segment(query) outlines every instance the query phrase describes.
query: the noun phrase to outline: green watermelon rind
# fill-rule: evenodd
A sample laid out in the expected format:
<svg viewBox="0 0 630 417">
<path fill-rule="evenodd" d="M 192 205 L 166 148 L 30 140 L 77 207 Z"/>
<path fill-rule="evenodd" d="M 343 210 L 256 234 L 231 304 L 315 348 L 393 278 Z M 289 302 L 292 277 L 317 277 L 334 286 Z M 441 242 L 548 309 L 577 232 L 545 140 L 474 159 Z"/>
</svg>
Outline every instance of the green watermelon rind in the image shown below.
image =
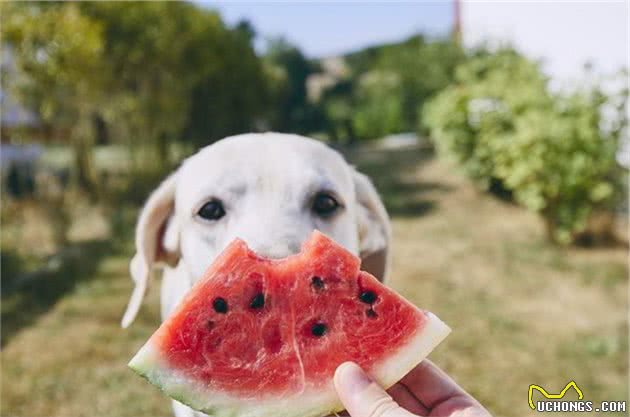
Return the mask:
<svg viewBox="0 0 630 417">
<path fill-rule="evenodd" d="M 280 415 L 287 417 L 318 417 L 342 411 L 344 408 L 335 393 L 331 380 L 323 388 L 284 396 L 270 396 L 265 399 L 246 399 L 207 389 L 199 382 L 191 379 L 172 369 L 162 359 L 149 340 L 129 362 L 129 367 L 153 384 L 160 388 L 165 394 L 186 405 L 212 416 L 221 417 L 273 417 Z M 427 317 L 425 324 L 407 343 L 372 367 L 371 376 L 385 388 L 392 386 L 417 365 L 451 332 L 450 328 L 431 312 L 423 312 Z"/>
<path fill-rule="evenodd" d="M 309 409 L 304 408 L 305 401 L 302 394 L 285 398 L 255 399 L 250 400 L 239 397 L 232 397 L 223 393 L 211 391 L 204 391 L 199 382 L 183 376 L 176 370 L 171 369 L 160 360 L 157 352 L 148 342 L 129 363 L 129 367 L 169 396 L 181 403 L 211 416 L 222 417 L 254 417 L 283 415 L 290 416 L 313 416 L 320 415 L 321 406 L 314 406 Z M 339 406 L 335 409 L 331 408 L 330 412 L 342 411 L 343 407 Z M 291 402 L 299 405 L 297 409 L 292 410 Z"/>
</svg>

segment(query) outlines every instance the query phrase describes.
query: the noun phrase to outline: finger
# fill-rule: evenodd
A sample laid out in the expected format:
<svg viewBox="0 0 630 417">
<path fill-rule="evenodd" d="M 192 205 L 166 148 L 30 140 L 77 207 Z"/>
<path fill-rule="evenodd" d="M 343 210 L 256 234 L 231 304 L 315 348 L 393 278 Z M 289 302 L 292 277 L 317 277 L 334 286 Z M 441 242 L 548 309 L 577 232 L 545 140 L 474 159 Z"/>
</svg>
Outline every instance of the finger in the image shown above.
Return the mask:
<svg viewBox="0 0 630 417">
<path fill-rule="evenodd" d="M 351 362 L 346 362 L 338 367 L 335 373 L 334 380 L 334 384 L 338 394 L 343 404 L 352 417 L 413 417 L 413 415 L 399 406 L 379 385 L 368 377 L 359 366 Z"/>
<path fill-rule="evenodd" d="M 429 409 L 433 409 L 437 405 L 451 398 L 456 397 L 464 399 L 470 399 L 471 404 L 475 402 L 459 385 L 440 369 L 427 359 L 425 359 L 402 379 L 401 382 L 417 400 Z"/>
<path fill-rule="evenodd" d="M 418 401 L 418 400 L 403 384 L 397 383 L 388 389 L 387 391 L 392 397 L 400 406 L 414 414 L 421 415 L 427 415 L 428 411 L 426 407 Z"/>
</svg>

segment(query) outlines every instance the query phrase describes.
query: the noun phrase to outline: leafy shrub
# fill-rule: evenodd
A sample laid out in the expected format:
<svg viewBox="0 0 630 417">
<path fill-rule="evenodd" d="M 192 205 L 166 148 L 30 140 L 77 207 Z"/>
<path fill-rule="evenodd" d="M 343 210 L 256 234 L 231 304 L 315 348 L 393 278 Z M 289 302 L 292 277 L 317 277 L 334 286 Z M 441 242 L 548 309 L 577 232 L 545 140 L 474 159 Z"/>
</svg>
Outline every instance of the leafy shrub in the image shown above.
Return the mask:
<svg viewBox="0 0 630 417">
<path fill-rule="evenodd" d="M 502 135 L 513 130 L 514 118 L 533 107 L 549 107 L 550 101 L 545 88 L 546 82 L 536 64 L 527 60 L 512 50 L 506 49 L 493 54 L 481 52 L 456 68 L 454 83 L 445 89 L 426 104 L 421 120 L 428 128 L 438 150 L 443 154 L 461 164 L 466 174 L 479 183 L 482 187 L 487 188 L 493 180 L 494 172 L 493 150 L 490 144 L 496 136 Z"/>
<path fill-rule="evenodd" d="M 620 197 L 622 172 L 615 159 L 619 137 L 625 128 L 625 119 L 621 117 L 623 105 L 617 109 L 619 114 L 608 119 L 618 121 L 605 128 L 601 109 L 611 101 L 595 89 L 566 95 L 549 93 L 546 80 L 536 64 L 527 60 L 512 50 L 503 50 L 493 54 L 478 54 L 456 70 L 456 83 L 443 91 L 425 106 L 423 121 L 429 129 L 438 151 L 461 164 L 467 175 L 486 188 L 497 181 L 510 191 L 517 202 L 542 215 L 550 238 L 556 242 L 569 243 L 587 228 L 588 219 L 599 210 L 612 208 Z"/>
<path fill-rule="evenodd" d="M 396 73 L 380 71 L 372 71 L 365 74 L 359 81 L 356 93 L 357 98 L 352 121 L 354 131 L 359 137 L 368 138 L 378 138 L 393 132 L 401 132 L 404 128 L 402 101 L 400 100 L 401 90 L 400 80 Z"/>
<path fill-rule="evenodd" d="M 585 230 L 589 218 L 594 211 L 601 208 L 611 209 L 619 194 L 621 173 L 616 161 L 617 140 L 613 132 L 602 132 L 600 107 L 602 103 L 596 94 L 578 93 L 568 97 L 558 97 L 552 109 L 532 109 L 516 119 L 513 133 L 493 142 L 495 167 L 495 173 L 514 194 L 517 201 L 531 210 L 541 213 L 546 223 L 549 236 L 554 240 L 563 243 L 571 242 L 577 233 Z"/>
<path fill-rule="evenodd" d="M 418 123 L 418 108 L 423 106 L 427 99 L 446 87 L 452 81 L 455 68 L 465 57 L 463 50 L 457 43 L 447 39 L 426 39 L 419 34 L 399 43 L 387 44 L 367 48 L 344 56 L 340 67 L 335 61 L 321 60 L 323 70 L 321 81 L 327 83 L 332 81 L 332 85 L 323 87 L 321 97 L 317 98 L 319 107 L 323 111 L 325 128 L 333 141 L 351 143 L 357 140 L 371 140 L 391 134 L 413 131 Z M 314 77 L 314 87 L 319 82 Z"/>
</svg>

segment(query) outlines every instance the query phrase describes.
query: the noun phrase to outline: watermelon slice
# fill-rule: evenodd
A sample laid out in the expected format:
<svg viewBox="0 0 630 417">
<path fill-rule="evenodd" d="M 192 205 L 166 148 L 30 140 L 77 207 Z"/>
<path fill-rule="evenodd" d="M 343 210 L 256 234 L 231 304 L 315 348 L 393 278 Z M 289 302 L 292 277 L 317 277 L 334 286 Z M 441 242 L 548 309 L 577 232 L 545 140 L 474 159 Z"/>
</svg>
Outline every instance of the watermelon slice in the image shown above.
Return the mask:
<svg viewBox="0 0 630 417">
<path fill-rule="evenodd" d="M 174 312 L 161 326 L 130 362 L 129 366 L 173 398 L 193 408 L 215 416 L 246 416 L 251 417 L 280 416 L 323 416 L 343 409 L 334 390 L 332 380 L 336 367 L 346 361 L 355 361 L 385 387 L 392 385 L 419 363 L 451 330 L 433 314 L 419 309 L 359 268 L 361 260 L 315 230 L 299 254 L 280 260 L 272 260 L 260 257 L 250 250 L 244 242 L 237 239 L 229 245 L 187 295 Z"/>
</svg>

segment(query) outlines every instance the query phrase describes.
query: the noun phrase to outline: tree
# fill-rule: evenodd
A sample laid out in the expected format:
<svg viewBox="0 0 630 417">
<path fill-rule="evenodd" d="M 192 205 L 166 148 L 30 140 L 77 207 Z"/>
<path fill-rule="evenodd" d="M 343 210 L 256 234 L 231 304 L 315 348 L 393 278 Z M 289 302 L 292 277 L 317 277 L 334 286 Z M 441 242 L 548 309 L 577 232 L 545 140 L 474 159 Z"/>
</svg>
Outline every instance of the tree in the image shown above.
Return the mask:
<svg viewBox="0 0 630 417">
<path fill-rule="evenodd" d="M 375 66 L 379 70 L 394 74 L 399 78 L 399 103 L 402 113 L 401 130 L 414 131 L 418 124 L 418 111 L 430 97 L 444 88 L 453 80 L 456 68 L 465 58 L 463 50 L 455 43 L 450 40 L 440 40 L 426 41 L 423 36 L 418 35 L 408 39 L 403 43 L 384 48 L 378 57 Z"/>
<path fill-rule="evenodd" d="M 439 151 L 461 164 L 465 172 L 484 189 L 496 183 L 494 173 L 494 153 L 488 144 L 496 136 L 513 128 L 513 117 L 533 107 L 548 108 L 551 104 L 551 99 L 546 89 L 547 81 L 536 63 L 528 60 L 510 48 L 491 53 L 481 50 L 476 52 L 464 63 L 457 67 L 453 83 L 443 90 L 423 108 L 419 109 L 423 117 L 423 126 L 419 130 L 429 129 Z"/>
<path fill-rule="evenodd" d="M 300 133 L 306 133 L 312 130 L 314 126 L 314 107 L 308 102 L 306 81 L 313 72 L 314 68 L 304 56 L 300 50 L 283 39 L 279 38 L 270 40 L 265 58 L 268 63 L 280 72 L 279 76 L 284 82 L 278 86 L 275 96 L 277 111 L 273 126 L 276 130 Z"/>
<path fill-rule="evenodd" d="M 418 127 L 419 110 L 430 97 L 446 87 L 453 79 L 456 66 L 465 59 L 465 55 L 461 48 L 449 40 L 439 40 L 427 41 L 419 34 L 399 43 L 372 47 L 347 56 L 347 61 L 352 69 L 352 79 L 356 87 L 353 91 L 353 106 L 357 110 L 352 122 L 361 138 L 375 138 L 386 134 L 413 131 Z"/>
<path fill-rule="evenodd" d="M 109 74 L 104 56 L 103 29 L 99 22 L 83 15 L 77 4 L 10 3 L 2 5 L 3 19 L 2 38 L 11 45 L 19 75 L 14 86 L 16 96 L 29 108 L 35 111 L 43 123 L 61 131 L 69 132 L 69 140 L 74 149 L 76 178 L 79 184 L 94 197 L 98 190 L 92 150 L 94 139 L 93 125 L 94 119 L 105 99 L 104 92 L 109 81 Z"/>
<path fill-rule="evenodd" d="M 191 141 L 196 145 L 201 145 L 225 136 L 258 129 L 265 117 L 270 100 L 270 90 L 267 84 L 267 73 L 260 59 L 255 53 L 251 43 L 253 38 L 252 28 L 241 23 L 236 30 L 227 30 L 222 27 L 217 31 L 202 30 L 196 37 L 196 41 L 190 47 L 188 56 L 197 67 L 197 77 L 190 93 L 191 108 L 188 123 L 184 132 L 184 138 Z"/>
<path fill-rule="evenodd" d="M 186 2 L 115 2 L 47 3 L 3 4 L 6 18 L 2 29 L 3 39 L 15 48 L 19 71 L 26 81 L 17 86 L 21 104 L 38 112 L 44 122 L 58 130 L 68 130 L 77 158 L 78 181 L 89 190 L 95 190 L 96 175 L 91 156 L 96 137 L 107 131 L 108 136 L 129 146 L 134 169 L 156 168 L 161 170 L 171 165 L 172 146 L 174 142 L 198 147 L 228 135 L 257 129 L 262 124 L 270 97 L 266 80 L 267 72 L 251 46 L 255 32 L 247 22 L 242 22 L 233 29 L 226 27 L 217 13 Z"/>
<path fill-rule="evenodd" d="M 608 222 L 609 227 L 594 231 L 587 230 L 592 215 L 612 210 L 622 194 L 622 170 L 615 158 L 620 137 L 627 125 L 627 119 L 624 115 L 627 91 L 621 93 L 621 99 L 606 96 L 596 89 L 581 89 L 570 94 L 550 92 L 538 64 L 529 60 L 509 48 L 492 53 L 481 51 L 456 70 L 456 82 L 435 97 L 424 109 L 424 118 L 439 151 L 461 164 L 468 175 L 484 187 L 498 183 L 510 192 L 516 201 L 542 217 L 550 240 L 564 244 L 572 242 L 587 232 L 597 241 L 607 237 L 594 235 L 600 233 L 611 236 L 612 222 Z M 616 102 L 622 103 L 616 107 L 618 113 L 606 129 L 602 113 L 604 106 Z"/>
<path fill-rule="evenodd" d="M 105 55 L 112 64 L 117 83 L 115 99 L 118 105 L 112 107 L 109 119 L 124 129 L 122 136 L 130 138 L 132 148 L 138 141 L 156 146 L 160 161 L 169 163 L 169 144 L 174 141 L 188 142 L 195 146 L 204 145 L 223 136 L 252 129 L 263 109 L 267 98 L 262 67 L 251 44 L 254 34 L 250 24 L 242 22 L 233 30 L 226 28 L 217 13 L 184 2 L 83 3 L 86 13 L 101 22 L 105 28 Z"/>
<path fill-rule="evenodd" d="M 602 106 L 609 100 L 597 90 L 585 90 L 566 95 L 555 96 L 551 107 L 532 107 L 515 118 L 513 127 L 506 137 L 498 137 L 490 143 L 494 155 L 496 176 L 502 179 L 506 186 L 513 190 L 516 201 L 533 211 L 540 213 L 545 223 L 548 237 L 553 241 L 565 244 L 575 241 L 577 237 L 585 232 L 592 235 L 595 240 L 606 239 L 612 235 L 612 230 L 587 231 L 589 218 L 598 211 L 613 210 L 621 195 L 623 173 L 615 158 L 621 131 L 616 129 L 607 131 L 602 128 Z M 593 236 L 595 232 L 603 233 L 608 236 Z"/>
<path fill-rule="evenodd" d="M 389 71 L 373 70 L 362 76 L 358 83 L 358 87 L 355 93 L 356 103 L 352 117 L 352 124 L 357 136 L 361 138 L 372 139 L 379 138 L 391 133 L 404 131 L 404 117 L 401 81 L 398 74 Z"/>
</svg>

